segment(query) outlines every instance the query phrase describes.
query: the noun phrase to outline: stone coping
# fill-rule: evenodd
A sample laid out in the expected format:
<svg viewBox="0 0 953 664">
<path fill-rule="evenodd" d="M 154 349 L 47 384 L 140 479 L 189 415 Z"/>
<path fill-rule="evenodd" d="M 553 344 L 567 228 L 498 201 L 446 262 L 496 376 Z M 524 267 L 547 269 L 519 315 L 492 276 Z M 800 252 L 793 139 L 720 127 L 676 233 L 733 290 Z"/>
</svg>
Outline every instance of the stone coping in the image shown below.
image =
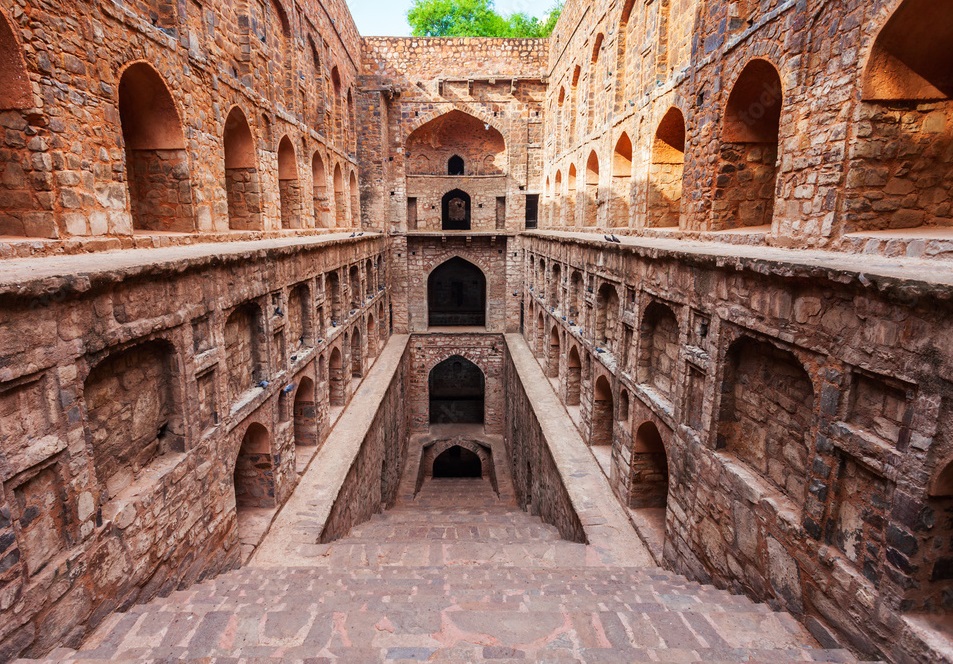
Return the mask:
<svg viewBox="0 0 953 664">
<path fill-rule="evenodd" d="M 807 250 L 672 238 L 655 238 L 635 236 L 619 236 L 619 244 L 605 241 L 604 234 L 535 230 L 525 232 L 526 236 L 573 244 L 588 245 L 594 242 L 609 248 L 651 259 L 669 258 L 703 266 L 744 270 L 790 278 L 823 279 L 841 284 L 855 283 L 904 298 L 928 295 L 946 300 L 953 299 L 953 264 L 941 261 L 905 258 L 890 258 L 879 255 L 862 255 L 831 251 Z"/>
<path fill-rule="evenodd" d="M 580 520 L 590 546 L 599 550 L 604 563 L 625 566 L 655 567 L 655 561 L 633 528 L 625 511 L 613 493 L 596 460 L 585 443 L 522 336 L 507 333 L 504 337 L 509 355 L 535 414 L 573 508 Z"/>
<path fill-rule="evenodd" d="M 284 505 L 272 524 L 267 536 L 252 556 L 249 564 L 260 566 L 309 566 L 313 563 L 308 551 L 316 547 L 339 494 L 370 430 L 378 411 L 402 361 L 410 339 L 409 335 L 392 335 L 371 369 L 361 382 L 348 407 L 344 409 L 325 441 L 313 458 L 292 495 Z"/>
<path fill-rule="evenodd" d="M 220 243 L 208 243 L 148 249 L 131 249 L 72 255 L 0 260 L 0 295 L 29 296 L 48 296 L 60 292 L 68 294 L 85 292 L 100 284 L 116 283 L 132 277 L 179 273 L 192 269 L 225 263 L 271 256 L 291 254 L 304 250 L 364 241 L 385 236 L 377 233 L 365 232 L 357 236 L 352 232 L 314 236 Z"/>
</svg>

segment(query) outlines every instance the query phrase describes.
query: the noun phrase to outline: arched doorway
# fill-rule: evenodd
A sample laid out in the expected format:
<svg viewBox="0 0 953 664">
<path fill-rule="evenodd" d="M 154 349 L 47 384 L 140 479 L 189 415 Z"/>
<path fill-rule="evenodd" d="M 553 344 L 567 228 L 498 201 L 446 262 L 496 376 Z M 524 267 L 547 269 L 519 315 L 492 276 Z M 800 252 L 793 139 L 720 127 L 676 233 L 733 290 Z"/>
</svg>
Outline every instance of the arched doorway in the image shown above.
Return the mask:
<svg viewBox="0 0 953 664">
<path fill-rule="evenodd" d="M 484 423 L 485 378 L 481 369 L 474 363 L 458 355 L 454 355 L 435 366 L 431 371 L 428 379 L 430 419 L 430 424 L 480 424 Z"/>
<path fill-rule="evenodd" d="M 486 280 L 482 271 L 475 265 L 459 257 L 454 257 L 434 269 L 428 279 L 428 325 L 433 326 L 485 326 L 486 288 Z"/>
<path fill-rule="evenodd" d="M 630 473 L 629 504 L 631 508 L 663 508 L 667 505 L 668 487 L 668 466 L 665 448 L 660 432 L 654 422 L 644 422 L 637 428 L 633 449 Z"/>
<path fill-rule="evenodd" d="M 303 377 L 295 394 L 294 405 L 294 441 L 296 446 L 312 446 L 317 445 L 317 423 L 315 401 L 315 384 L 309 377 Z"/>
<path fill-rule="evenodd" d="M 470 230 L 471 226 L 471 197 L 465 192 L 456 188 L 444 195 L 442 201 L 442 230 Z"/>
<path fill-rule="evenodd" d="M 463 176 L 465 173 L 465 163 L 462 157 L 458 155 L 453 155 L 448 161 L 448 175 L 453 176 Z"/>
<path fill-rule="evenodd" d="M 434 459 L 433 468 L 433 478 L 483 478 L 482 462 L 479 456 L 470 450 L 460 446 L 456 445 L 444 451 Z"/>
<path fill-rule="evenodd" d="M 234 488 L 236 509 L 240 511 L 244 508 L 267 508 L 276 506 L 272 455 L 270 434 L 264 426 L 258 423 L 253 423 L 247 429 L 242 440 L 234 471 Z"/>
<path fill-rule="evenodd" d="M 238 107 L 234 107 L 226 119 L 223 139 L 224 147 L 226 188 L 229 222 L 229 229 L 234 230 L 258 230 L 262 229 L 260 182 L 257 166 L 257 153 L 254 138 L 244 112 Z"/>
<path fill-rule="evenodd" d="M 179 115 L 172 97 L 162 77 L 149 64 L 139 62 L 129 66 L 122 75 L 119 84 L 119 112 L 126 157 L 126 173 L 133 230 L 186 232 L 194 230 L 194 218 L 189 161 Z"/>
</svg>

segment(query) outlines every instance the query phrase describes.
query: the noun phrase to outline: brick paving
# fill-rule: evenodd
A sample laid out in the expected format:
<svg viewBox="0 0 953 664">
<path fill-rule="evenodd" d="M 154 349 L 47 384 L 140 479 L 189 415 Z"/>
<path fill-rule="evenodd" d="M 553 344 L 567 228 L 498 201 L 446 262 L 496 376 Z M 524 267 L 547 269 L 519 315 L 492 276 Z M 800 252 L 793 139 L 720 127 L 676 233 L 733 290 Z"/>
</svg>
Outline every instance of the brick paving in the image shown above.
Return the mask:
<svg viewBox="0 0 953 664">
<path fill-rule="evenodd" d="M 78 652 L 60 648 L 48 657 L 57 661 L 177 660 L 353 662 L 473 661 L 598 662 L 731 662 L 856 661 L 849 652 L 820 649 L 794 617 L 657 568 L 599 565 L 588 553 L 589 546 L 562 541 L 554 528 L 519 510 L 510 498 L 499 499 L 486 480 L 476 479 L 429 480 L 414 501 L 403 499 L 396 507 L 355 528 L 348 537 L 322 547 L 311 567 L 257 567 L 252 565 L 107 618 Z"/>
</svg>

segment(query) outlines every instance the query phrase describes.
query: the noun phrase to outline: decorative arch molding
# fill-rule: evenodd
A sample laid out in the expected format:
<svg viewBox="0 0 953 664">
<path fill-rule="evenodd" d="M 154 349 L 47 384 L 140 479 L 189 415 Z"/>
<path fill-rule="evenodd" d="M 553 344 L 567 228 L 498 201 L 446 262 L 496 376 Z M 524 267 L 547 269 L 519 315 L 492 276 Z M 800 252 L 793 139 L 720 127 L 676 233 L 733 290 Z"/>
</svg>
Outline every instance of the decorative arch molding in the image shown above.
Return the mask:
<svg viewBox="0 0 953 664">
<path fill-rule="evenodd" d="M 455 257 L 477 266 L 484 274 L 487 279 L 487 289 L 489 292 L 489 285 L 490 281 L 488 277 L 491 273 L 492 268 L 485 260 L 480 257 L 453 249 L 451 249 L 436 255 L 425 261 L 423 267 L 426 278 L 424 284 L 428 280 L 434 270 Z"/>
<path fill-rule="evenodd" d="M 468 114 L 487 124 L 502 135 L 508 147 L 509 144 L 506 132 L 498 126 L 497 121 L 489 112 L 466 103 L 456 102 L 444 102 L 447 106 L 442 109 L 435 109 L 415 119 L 413 123 L 408 126 L 406 131 L 402 138 L 401 144 L 405 144 L 412 134 L 426 124 L 455 110 Z"/>
</svg>

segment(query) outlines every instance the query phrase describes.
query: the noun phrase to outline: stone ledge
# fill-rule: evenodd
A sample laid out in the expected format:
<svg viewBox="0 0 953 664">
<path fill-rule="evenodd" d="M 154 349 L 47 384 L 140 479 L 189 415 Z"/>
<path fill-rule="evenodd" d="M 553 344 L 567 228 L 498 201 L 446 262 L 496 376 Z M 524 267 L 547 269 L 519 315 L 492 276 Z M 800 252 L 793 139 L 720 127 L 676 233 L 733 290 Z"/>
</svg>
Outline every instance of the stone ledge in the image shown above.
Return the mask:
<svg viewBox="0 0 953 664">
<path fill-rule="evenodd" d="M 296 556 L 296 552 L 307 549 L 317 544 L 351 468 L 358 456 L 379 409 L 404 357 L 410 339 L 409 335 L 392 335 L 374 365 L 361 382 L 350 404 L 342 413 L 320 449 L 314 456 L 295 490 L 271 525 L 269 536 L 256 551 L 249 562 L 258 566 L 308 566 L 312 564 L 308 557 Z"/>
<path fill-rule="evenodd" d="M 614 495 L 594 457 L 586 445 L 523 338 L 518 334 L 505 334 L 504 338 L 510 358 L 532 406 L 573 507 L 581 522 L 589 544 L 599 550 L 607 563 L 628 566 L 654 566 L 655 562 L 630 523 L 628 516 Z"/>
<path fill-rule="evenodd" d="M 178 274 L 197 268 L 261 258 L 288 255 L 302 251 L 383 238 L 380 234 L 365 232 L 362 236 L 352 237 L 350 233 L 226 243 L 211 243 L 150 249 L 135 249 L 76 255 L 18 259 L 0 261 L 0 296 L 31 297 L 44 298 L 86 292 L 101 284 L 117 283 L 132 277 Z"/>
<path fill-rule="evenodd" d="M 551 231 L 526 231 L 526 237 L 571 244 L 590 245 L 597 242 L 609 248 L 651 259 L 672 259 L 699 266 L 736 269 L 788 278 L 821 279 L 843 285 L 854 284 L 908 300 L 922 296 L 929 296 L 944 300 L 953 300 L 953 266 L 941 261 L 848 254 L 830 251 L 802 250 L 678 239 L 622 236 L 619 243 L 609 243 L 600 234 Z"/>
</svg>

